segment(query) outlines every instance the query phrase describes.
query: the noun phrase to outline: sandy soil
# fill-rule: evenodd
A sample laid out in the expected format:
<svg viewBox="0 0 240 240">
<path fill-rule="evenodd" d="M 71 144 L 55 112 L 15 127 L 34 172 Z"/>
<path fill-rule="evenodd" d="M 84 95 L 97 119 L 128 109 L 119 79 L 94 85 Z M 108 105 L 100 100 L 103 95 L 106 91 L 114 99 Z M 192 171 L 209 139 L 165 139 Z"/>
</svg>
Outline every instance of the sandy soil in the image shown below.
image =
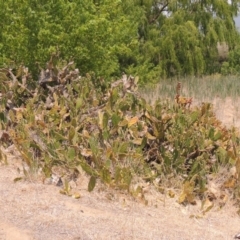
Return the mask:
<svg viewBox="0 0 240 240">
<path fill-rule="evenodd" d="M 228 97 L 224 99 L 216 98 L 213 100 L 213 104 L 214 108 L 217 118 L 221 120 L 226 126 L 231 127 L 229 126 L 234 126 L 240 129 L 240 108 L 239 110 L 240 104 L 240 98 L 236 99 L 233 99 L 229 97 Z"/>
<path fill-rule="evenodd" d="M 154 191 L 149 188 L 146 197 L 150 203 L 147 206 L 140 202 L 132 199 L 123 193 L 115 192 L 112 190 L 97 190 L 90 193 L 86 190 L 87 182 L 86 176 L 81 176 L 74 189 L 82 196 L 77 200 L 59 193 L 60 187 L 43 183 L 40 179 L 29 176 L 28 178 L 14 183 L 14 179 L 23 175 L 16 170 L 21 167 L 21 161 L 8 153 L 9 158 L 8 165 L 0 164 L 0 240 L 28 240 L 32 239 L 41 240 L 55 239 L 74 240 L 81 239 L 86 240 L 94 239 L 98 240 L 102 239 L 106 240 L 111 239 L 133 239 L 140 240 L 179 239 L 190 240 L 233 239 L 234 235 L 240 232 L 240 217 L 236 214 L 237 210 L 230 201 L 223 209 L 219 210 L 214 209 L 202 217 L 199 206 L 183 206 L 178 204 L 176 199 L 172 199 Z M 215 105 L 217 114 L 226 125 L 230 125 L 235 121 L 235 125 L 240 127 L 240 123 L 231 99 L 227 99 L 223 103 L 216 99 Z M 190 218 L 191 214 L 196 217 Z M 221 108 L 217 108 L 218 104 Z"/>
<path fill-rule="evenodd" d="M 204 240 L 217 239 L 233 239 L 233 236 L 240 231 L 240 217 L 236 214 L 237 209 L 229 202 L 221 211 L 213 210 L 203 217 L 199 212 L 199 206 L 182 206 L 177 203 L 175 199 L 168 198 L 150 189 L 146 195 L 149 202 L 148 206 L 127 196 L 122 193 L 111 190 L 97 190 L 90 193 L 86 190 L 86 177 L 80 177 L 76 189 L 82 196 L 77 200 L 59 193 L 60 187 L 53 185 L 44 184 L 41 180 L 28 178 L 14 183 L 14 179 L 19 176 L 17 169 L 20 165 L 20 161 L 12 157 L 7 166 L 2 164 L 0 167 L 0 240 L 10 240 L 55 239 L 74 240 L 81 239 L 85 240 L 96 239 L 134 239 L 138 240 L 163 239 L 187 239 L 191 240 L 198 239 Z M 193 213 L 195 217 L 189 218 Z M 195 216 L 201 216 L 199 219 Z"/>
</svg>

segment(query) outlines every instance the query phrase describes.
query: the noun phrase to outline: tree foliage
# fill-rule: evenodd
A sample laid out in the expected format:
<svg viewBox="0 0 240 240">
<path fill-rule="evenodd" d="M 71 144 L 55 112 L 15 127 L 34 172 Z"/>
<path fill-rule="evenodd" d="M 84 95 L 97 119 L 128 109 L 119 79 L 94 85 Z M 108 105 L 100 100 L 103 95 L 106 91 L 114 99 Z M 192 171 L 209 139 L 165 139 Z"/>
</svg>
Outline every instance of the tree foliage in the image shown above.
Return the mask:
<svg viewBox="0 0 240 240">
<path fill-rule="evenodd" d="M 113 76 L 120 75 L 122 71 L 129 72 L 143 76 L 143 80 L 176 75 L 212 73 L 219 70 L 217 44 L 223 42 L 228 43 L 229 49 L 233 49 L 238 41 L 238 37 L 233 18 L 237 13 L 238 0 L 233 0 L 230 4 L 225 0 L 188 1 L 182 0 L 98 0 L 93 1 L 83 0 L 61 0 L 57 1 L 35 0 L 29 1 L 1 0 L 0 16 L 1 14 L 0 52 L 1 56 L 0 61 L 1 66 L 8 65 L 11 61 L 18 64 L 22 62 L 37 73 L 38 62 L 42 68 L 52 52 L 60 51 L 62 58 L 67 60 L 74 59 L 83 74 L 92 70 L 99 76 L 104 76 L 109 79 Z"/>
</svg>

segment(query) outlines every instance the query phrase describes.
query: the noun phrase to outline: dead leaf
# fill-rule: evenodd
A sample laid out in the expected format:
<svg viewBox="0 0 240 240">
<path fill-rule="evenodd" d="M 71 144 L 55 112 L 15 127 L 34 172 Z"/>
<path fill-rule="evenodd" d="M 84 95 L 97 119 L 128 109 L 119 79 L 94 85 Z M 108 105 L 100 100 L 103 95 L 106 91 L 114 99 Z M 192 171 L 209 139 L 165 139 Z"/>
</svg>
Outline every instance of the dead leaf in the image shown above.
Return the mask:
<svg viewBox="0 0 240 240">
<path fill-rule="evenodd" d="M 170 191 L 169 189 L 168 194 L 170 198 L 174 198 L 175 197 L 175 193 L 171 190 Z"/>
<path fill-rule="evenodd" d="M 231 178 L 227 180 L 224 184 L 224 188 L 234 188 L 236 184 L 236 179 L 232 177 Z"/>
<path fill-rule="evenodd" d="M 136 139 L 135 139 L 131 142 L 136 145 L 141 145 L 142 143 L 142 138 L 138 138 Z"/>
<path fill-rule="evenodd" d="M 152 135 L 148 132 L 147 131 L 146 136 L 149 140 L 155 140 L 156 138 L 156 137 Z"/>
<path fill-rule="evenodd" d="M 74 193 L 73 195 L 72 193 L 72 198 L 77 199 L 81 198 L 81 195 L 78 193 Z"/>
<path fill-rule="evenodd" d="M 214 203 L 207 198 L 204 202 L 202 207 L 203 213 L 204 214 L 212 209 L 214 205 Z"/>
<path fill-rule="evenodd" d="M 93 156 L 92 155 L 92 151 L 89 149 L 84 148 L 84 149 L 81 150 L 81 152 L 82 156 L 87 157 Z"/>
<path fill-rule="evenodd" d="M 137 123 L 138 119 L 138 117 L 136 116 L 132 118 L 128 121 L 128 127 L 130 127 L 135 124 Z"/>
</svg>

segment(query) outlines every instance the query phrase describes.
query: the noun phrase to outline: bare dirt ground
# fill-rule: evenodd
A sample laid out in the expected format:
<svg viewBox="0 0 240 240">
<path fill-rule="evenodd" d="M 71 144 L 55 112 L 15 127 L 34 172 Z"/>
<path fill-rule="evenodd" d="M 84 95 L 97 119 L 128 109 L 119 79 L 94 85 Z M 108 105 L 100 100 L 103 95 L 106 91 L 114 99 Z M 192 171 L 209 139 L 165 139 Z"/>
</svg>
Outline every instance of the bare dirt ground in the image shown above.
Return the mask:
<svg viewBox="0 0 240 240">
<path fill-rule="evenodd" d="M 216 98 L 212 102 L 214 107 L 217 118 L 221 120 L 226 126 L 231 127 L 229 126 L 234 126 L 240 129 L 240 98 L 236 99 L 233 99 L 229 97 L 228 97 L 224 99 Z"/>
<path fill-rule="evenodd" d="M 236 213 L 238 209 L 229 201 L 225 207 L 221 210 L 213 209 L 204 216 L 200 214 L 200 206 L 183 206 L 178 204 L 176 199 L 167 197 L 149 188 L 146 197 L 149 203 L 147 206 L 141 202 L 132 199 L 123 193 L 117 192 L 112 190 L 99 188 L 90 193 L 86 190 L 87 182 L 86 176 L 80 177 L 77 183 L 76 190 L 82 196 L 77 200 L 59 193 L 60 187 L 52 185 L 45 184 L 39 179 L 30 176 L 26 179 L 14 183 L 14 179 L 23 175 L 16 170 L 21 167 L 21 161 L 14 156 L 8 155 L 8 165 L 4 164 L 0 165 L 0 240 L 41 240 L 55 239 L 58 240 L 64 239 L 65 240 L 116 239 L 157 240 L 161 239 L 168 240 L 177 239 L 190 240 L 233 239 L 234 235 L 240 231 L 240 217 Z M 221 111 L 224 112 L 225 120 L 222 118 L 228 126 L 236 116 L 233 106 L 232 108 L 233 103 L 228 99 L 225 103 L 221 103 Z M 191 214 L 195 217 L 190 218 Z"/>
<path fill-rule="evenodd" d="M 240 229 L 240 218 L 236 213 L 237 209 L 233 207 L 230 203 L 219 211 L 213 210 L 201 218 L 190 218 L 191 213 L 197 213 L 197 206 L 193 207 L 191 206 L 185 207 L 178 204 L 175 199 L 166 198 L 165 200 L 163 195 L 151 192 L 150 203 L 148 207 L 143 204 L 130 199 L 123 194 L 106 191 L 95 191 L 89 194 L 85 189 L 85 182 L 78 187 L 81 195 L 81 199 L 74 199 L 58 193 L 60 188 L 52 185 L 46 185 L 38 181 L 19 181 L 14 183 L 13 179 L 19 175 L 16 170 L 16 165 L 12 163 L 7 166 L 1 166 L 0 171 L 0 207 L 1 211 L 0 220 L 0 239 L 12 240 L 43 239 L 56 239 L 73 240 L 81 239 L 85 240 L 92 239 L 167 239 L 207 239 L 233 239 L 233 237 Z"/>
</svg>

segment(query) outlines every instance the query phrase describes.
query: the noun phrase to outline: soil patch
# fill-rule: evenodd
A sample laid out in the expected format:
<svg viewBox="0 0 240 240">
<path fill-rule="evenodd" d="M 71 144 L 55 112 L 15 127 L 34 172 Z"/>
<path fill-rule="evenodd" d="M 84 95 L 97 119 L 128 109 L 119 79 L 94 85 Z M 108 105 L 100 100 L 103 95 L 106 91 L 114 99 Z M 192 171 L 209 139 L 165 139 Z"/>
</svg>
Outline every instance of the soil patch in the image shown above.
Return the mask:
<svg viewBox="0 0 240 240">
<path fill-rule="evenodd" d="M 233 239 L 234 235 L 240 231 L 240 219 L 236 212 L 237 210 L 230 202 L 221 210 L 212 210 L 206 215 L 199 218 L 199 206 L 182 206 L 177 203 L 175 199 L 168 198 L 150 189 L 147 194 L 149 205 L 147 206 L 140 202 L 135 201 L 125 194 L 106 189 L 102 191 L 99 189 L 90 193 L 86 190 L 86 183 L 83 178 L 77 185 L 76 189 L 81 195 L 80 199 L 74 199 L 59 193 L 60 188 L 52 185 L 43 184 L 40 180 L 32 180 L 30 179 L 14 183 L 14 179 L 19 176 L 17 169 L 21 164 L 18 160 L 12 157 L 8 165 L 2 165 L 0 168 L 0 206 L 1 210 L 0 221 L 0 239 L 8 240 L 25 239 L 34 239 L 38 240 L 42 239 L 73 240 L 81 239 L 85 240 L 96 239 L 134 239 L 138 240 L 159 239 L 187 239 L 191 240 L 198 239 L 224 239 L 222 240 Z M 196 217 L 190 218 L 191 214 Z"/>
</svg>

